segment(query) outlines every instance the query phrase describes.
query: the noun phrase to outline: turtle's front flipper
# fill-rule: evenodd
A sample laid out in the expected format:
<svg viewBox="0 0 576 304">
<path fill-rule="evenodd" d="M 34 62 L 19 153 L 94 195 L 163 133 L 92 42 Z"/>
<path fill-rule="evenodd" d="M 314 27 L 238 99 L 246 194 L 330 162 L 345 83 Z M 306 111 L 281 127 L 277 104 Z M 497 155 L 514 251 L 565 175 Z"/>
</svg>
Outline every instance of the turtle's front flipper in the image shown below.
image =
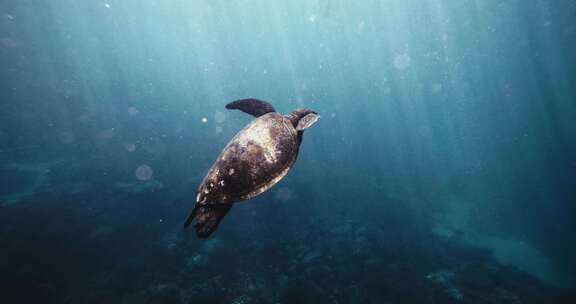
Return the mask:
<svg viewBox="0 0 576 304">
<path fill-rule="evenodd" d="M 222 218 L 226 215 L 232 206 L 232 204 L 210 204 L 204 205 L 196 204 L 196 205 L 189 216 L 184 225 L 184 228 L 188 227 L 194 219 L 196 222 L 194 225 L 198 238 L 207 238 L 217 227 Z"/>
<path fill-rule="evenodd" d="M 249 114 L 254 115 L 252 116 L 258 117 L 271 112 L 276 112 L 273 106 L 269 103 L 261 100 L 255 99 L 240 99 L 242 100 L 237 100 L 230 103 L 226 105 L 226 109 L 237 109 Z"/>
</svg>

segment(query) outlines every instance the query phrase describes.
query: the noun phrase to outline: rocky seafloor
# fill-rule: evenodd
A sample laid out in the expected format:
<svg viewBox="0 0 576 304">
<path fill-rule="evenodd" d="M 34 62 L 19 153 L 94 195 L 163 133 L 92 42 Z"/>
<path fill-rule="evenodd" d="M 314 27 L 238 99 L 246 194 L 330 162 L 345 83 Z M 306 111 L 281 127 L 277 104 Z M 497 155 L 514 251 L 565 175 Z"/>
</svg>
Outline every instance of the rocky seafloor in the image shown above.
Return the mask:
<svg viewBox="0 0 576 304">
<path fill-rule="evenodd" d="M 168 304 L 191 303 L 492 303 L 576 303 L 574 291 L 552 287 L 513 267 L 499 264 L 489 251 L 472 247 L 458 237 L 443 237 L 396 222 L 352 219 L 343 215 L 278 216 L 275 208 L 243 206 L 236 209 L 209 240 L 197 240 L 192 230 L 183 231 L 181 224 L 190 206 L 189 193 L 156 180 L 125 182 L 110 177 L 114 171 L 91 170 L 64 162 L 41 166 L 5 165 L 0 176 L 3 181 L 16 178 L 27 185 L 4 190 L 0 197 L 0 243 L 1 303 L 164 303 Z M 251 224 L 245 224 L 243 218 L 251 218 Z"/>
</svg>

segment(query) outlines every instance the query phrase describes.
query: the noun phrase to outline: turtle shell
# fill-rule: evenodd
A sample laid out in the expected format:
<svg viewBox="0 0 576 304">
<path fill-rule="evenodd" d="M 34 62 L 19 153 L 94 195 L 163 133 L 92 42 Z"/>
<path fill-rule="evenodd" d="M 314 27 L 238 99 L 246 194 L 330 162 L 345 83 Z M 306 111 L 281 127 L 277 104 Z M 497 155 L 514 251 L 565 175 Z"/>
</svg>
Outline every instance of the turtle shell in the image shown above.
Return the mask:
<svg viewBox="0 0 576 304">
<path fill-rule="evenodd" d="M 281 114 L 274 112 L 258 117 L 236 134 L 223 150 L 205 177 L 198 190 L 197 202 L 205 204 L 215 203 L 220 204 L 250 199 L 269 189 L 284 177 L 296 159 L 299 146 L 297 132 L 290 121 Z"/>
</svg>

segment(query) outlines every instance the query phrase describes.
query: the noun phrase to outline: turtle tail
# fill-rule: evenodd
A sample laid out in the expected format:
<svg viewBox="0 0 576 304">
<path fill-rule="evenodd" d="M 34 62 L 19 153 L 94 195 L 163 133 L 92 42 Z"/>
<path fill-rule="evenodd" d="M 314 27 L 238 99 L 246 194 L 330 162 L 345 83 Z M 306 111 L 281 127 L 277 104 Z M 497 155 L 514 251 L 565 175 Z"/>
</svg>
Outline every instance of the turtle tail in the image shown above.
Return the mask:
<svg viewBox="0 0 576 304">
<path fill-rule="evenodd" d="M 196 219 L 194 226 L 196 233 L 199 238 L 206 238 L 214 231 L 215 231 L 222 218 L 226 215 L 231 208 L 233 204 L 196 204 L 189 216 L 184 224 L 184 228 L 188 227 Z"/>
</svg>

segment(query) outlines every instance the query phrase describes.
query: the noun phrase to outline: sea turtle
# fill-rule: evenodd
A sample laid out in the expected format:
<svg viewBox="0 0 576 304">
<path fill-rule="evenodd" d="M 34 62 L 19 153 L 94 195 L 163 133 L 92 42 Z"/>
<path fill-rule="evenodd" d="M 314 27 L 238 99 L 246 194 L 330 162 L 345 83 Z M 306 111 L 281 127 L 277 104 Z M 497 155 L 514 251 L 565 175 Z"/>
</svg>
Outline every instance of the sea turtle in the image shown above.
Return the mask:
<svg viewBox="0 0 576 304">
<path fill-rule="evenodd" d="M 221 220 L 231 208 L 233 203 L 250 199 L 262 193 L 272 187 L 284 177 L 296 160 L 304 130 L 312 125 L 320 118 L 315 111 L 305 108 L 298 109 L 287 115 L 280 114 L 267 102 L 255 99 L 242 99 L 226 104 L 226 109 L 237 109 L 257 117 L 236 134 L 223 150 L 204 178 L 198 189 L 195 206 L 186 221 L 184 227 L 188 226 L 195 220 L 196 233 L 199 238 L 206 238 L 215 230 Z"/>
</svg>

